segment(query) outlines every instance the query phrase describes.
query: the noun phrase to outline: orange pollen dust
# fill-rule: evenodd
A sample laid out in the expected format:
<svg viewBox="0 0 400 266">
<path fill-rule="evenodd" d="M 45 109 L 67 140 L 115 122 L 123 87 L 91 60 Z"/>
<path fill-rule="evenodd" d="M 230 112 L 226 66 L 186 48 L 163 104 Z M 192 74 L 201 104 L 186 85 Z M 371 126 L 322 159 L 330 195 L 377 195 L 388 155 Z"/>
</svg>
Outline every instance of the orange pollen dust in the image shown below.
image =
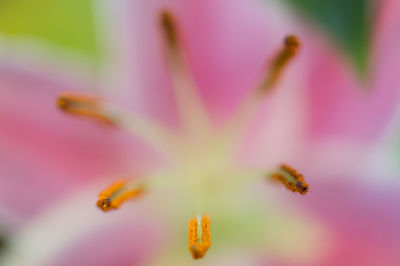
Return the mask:
<svg viewBox="0 0 400 266">
<path fill-rule="evenodd" d="M 211 245 L 210 224 L 210 218 L 207 216 L 203 216 L 200 221 L 200 218 L 192 218 L 189 222 L 189 230 L 188 241 L 189 239 L 188 249 L 192 255 L 193 259 L 199 259 L 204 257 Z M 199 235 L 199 228 L 201 234 L 201 238 Z M 201 226 L 201 228 L 198 227 Z"/>
<path fill-rule="evenodd" d="M 57 106 L 62 110 L 70 114 L 79 116 L 86 117 L 99 121 L 103 123 L 111 125 L 115 123 L 111 116 L 106 114 L 103 107 L 100 99 L 93 96 L 81 94 L 73 93 L 63 93 L 58 96 L 57 101 Z"/>
<path fill-rule="evenodd" d="M 97 206 L 102 210 L 106 212 L 113 209 L 117 209 L 126 201 L 130 199 L 135 198 L 142 194 L 144 191 L 144 187 L 141 185 L 130 189 L 125 186 L 130 179 L 126 179 L 124 180 L 120 180 L 115 182 L 108 187 L 106 189 L 99 193 L 99 197 L 97 202 Z"/>
<path fill-rule="evenodd" d="M 298 52 L 298 49 L 300 45 L 300 42 L 297 37 L 293 35 L 290 35 L 285 38 L 283 47 L 273 60 L 270 66 L 269 71 L 265 79 L 260 88 L 260 91 L 263 92 L 269 91 L 278 81 L 283 71 L 288 64 L 294 57 Z"/>
<path fill-rule="evenodd" d="M 287 165 L 283 164 L 280 168 L 280 171 L 271 175 L 271 178 L 280 182 L 284 184 L 286 188 L 292 191 L 293 192 L 297 192 L 303 195 L 305 195 L 309 190 L 309 186 L 304 180 L 304 176 L 291 167 Z M 289 176 L 290 178 L 287 177 Z"/>
</svg>

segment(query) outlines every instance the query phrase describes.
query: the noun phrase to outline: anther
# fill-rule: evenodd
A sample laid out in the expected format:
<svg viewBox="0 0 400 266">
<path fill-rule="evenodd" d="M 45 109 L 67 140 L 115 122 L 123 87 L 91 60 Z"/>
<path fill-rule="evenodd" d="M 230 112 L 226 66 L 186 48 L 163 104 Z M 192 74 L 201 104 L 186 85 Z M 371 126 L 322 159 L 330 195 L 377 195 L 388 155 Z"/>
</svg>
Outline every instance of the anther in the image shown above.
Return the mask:
<svg viewBox="0 0 400 266">
<path fill-rule="evenodd" d="M 177 52 L 179 43 L 178 38 L 178 33 L 176 24 L 174 19 L 170 12 L 169 12 L 165 10 L 161 12 L 160 17 L 161 28 L 167 45 L 171 53 L 175 54 Z"/>
<path fill-rule="evenodd" d="M 293 35 L 290 35 L 285 38 L 283 47 L 277 55 L 272 62 L 265 80 L 262 83 L 260 87 L 260 92 L 264 92 L 268 91 L 274 87 L 278 81 L 280 77 L 282 72 L 288 64 L 294 57 L 297 53 L 300 45 L 300 42 L 297 37 Z"/>
<path fill-rule="evenodd" d="M 166 65 L 170 73 L 182 124 L 190 137 L 194 136 L 201 137 L 212 129 L 208 116 L 192 75 L 188 66 L 181 39 L 181 34 L 177 17 L 171 12 L 168 10 L 162 10 L 159 14 L 159 20 L 160 34 L 162 34 L 162 40 L 164 44 L 164 50 L 166 58 Z"/>
<path fill-rule="evenodd" d="M 280 182 L 284 184 L 286 188 L 294 192 L 298 192 L 303 195 L 305 195 L 309 190 L 309 186 L 304 180 L 304 176 L 291 167 L 287 165 L 283 164 L 277 172 L 271 175 L 271 178 Z"/>
<path fill-rule="evenodd" d="M 100 193 L 98 198 L 97 205 L 100 209 L 106 212 L 113 209 L 117 209 L 126 201 L 130 199 L 135 198 L 142 194 L 144 191 L 143 185 L 138 185 L 130 186 L 128 185 L 129 179 L 121 180 L 115 182 L 108 187 Z"/>
<path fill-rule="evenodd" d="M 189 239 L 188 249 L 192 255 L 193 259 L 199 259 L 204 257 L 211 245 L 210 224 L 210 218 L 207 216 L 192 218 L 189 222 L 189 230 L 188 241 Z"/>
<path fill-rule="evenodd" d="M 108 114 L 105 111 L 101 100 L 93 96 L 81 94 L 71 93 L 62 93 L 57 99 L 57 106 L 62 110 L 70 114 L 79 116 L 86 117 L 108 124 L 114 124 L 114 119 Z"/>
</svg>

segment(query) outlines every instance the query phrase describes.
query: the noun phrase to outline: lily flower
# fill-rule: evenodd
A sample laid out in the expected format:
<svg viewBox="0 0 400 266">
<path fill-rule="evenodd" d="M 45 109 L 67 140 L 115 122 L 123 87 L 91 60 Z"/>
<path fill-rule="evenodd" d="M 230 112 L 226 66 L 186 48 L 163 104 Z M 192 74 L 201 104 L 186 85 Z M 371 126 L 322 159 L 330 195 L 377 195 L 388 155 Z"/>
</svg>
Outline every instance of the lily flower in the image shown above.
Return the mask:
<svg viewBox="0 0 400 266">
<path fill-rule="evenodd" d="M 394 71 L 400 62 L 394 48 L 400 43 L 393 33 L 400 29 L 396 20 L 400 7 L 396 1 L 383 1 L 375 33 L 373 81 L 370 90 L 364 91 L 345 58 L 317 30 L 290 18 L 289 12 L 274 2 L 266 5 L 256 1 L 223 0 L 175 1 L 104 1 L 95 4 L 108 55 L 102 74 L 94 78 L 84 78 L 82 71 L 42 63 L 25 57 L 20 62 L 8 49 L 0 65 L 0 106 L 2 171 L 1 214 L 11 241 L 2 262 L 6 265 L 186 265 L 194 260 L 211 265 L 256 265 L 265 263 L 298 265 L 376 264 L 395 265 L 400 259 L 396 251 L 399 216 L 392 206 L 399 198 L 394 189 L 379 180 L 381 173 L 394 176 L 397 170 L 389 161 L 400 91 L 395 86 L 399 78 Z M 376 161 L 377 154 L 388 161 Z M 385 183 L 395 183 L 388 178 Z"/>
</svg>

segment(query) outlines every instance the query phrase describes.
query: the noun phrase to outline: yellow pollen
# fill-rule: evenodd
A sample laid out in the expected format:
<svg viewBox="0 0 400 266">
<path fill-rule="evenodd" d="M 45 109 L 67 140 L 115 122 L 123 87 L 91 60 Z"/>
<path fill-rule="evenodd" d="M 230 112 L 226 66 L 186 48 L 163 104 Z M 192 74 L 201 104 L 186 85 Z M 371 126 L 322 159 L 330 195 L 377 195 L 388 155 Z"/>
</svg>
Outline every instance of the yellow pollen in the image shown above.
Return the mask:
<svg viewBox="0 0 400 266">
<path fill-rule="evenodd" d="M 74 93 L 61 93 L 57 99 L 57 106 L 62 110 L 72 115 L 82 116 L 83 117 L 87 117 L 110 125 L 114 124 L 114 122 L 110 115 L 107 115 L 104 110 L 100 99 L 99 99 L 94 96 L 87 95 Z"/>
<path fill-rule="evenodd" d="M 293 192 L 297 192 L 303 195 L 305 195 L 309 190 L 309 186 L 304 180 L 304 176 L 296 171 L 295 169 L 285 164 L 282 164 L 279 171 L 271 175 L 271 178 L 284 184 L 286 188 L 292 191 Z"/>
<path fill-rule="evenodd" d="M 141 185 L 130 189 L 127 185 L 129 179 L 125 179 L 123 180 L 119 180 L 115 182 L 108 187 L 100 193 L 98 198 L 97 205 L 100 209 L 106 212 L 113 209 L 118 209 L 124 202 L 128 200 L 140 196 L 144 191 L 144 187 Z"/>
<path fill-rule="evenodd" d="M 208 216 L 193 218 L 189 221 L 189 230 L 188 241 L 189 239 L 188 249 L 192 255 L 193 259 L 199 259 L 204 257 L 211 245 L 210 224 L 210 220 Z"/>
<path fill-rule="evenodd" d="M 272 62 L 267 76 L 263 82 L 260 88 L 260 92 L 267 92 L 275 86 L 279 79 L 283 71 L 288 64 L 294 57 L 297 53 L 300 45 L 300 42 L 297 37 L 293 35 L 290 35 L 285 38 L 283 47 L 279 53 L 276 56 Z"/>
</svg>

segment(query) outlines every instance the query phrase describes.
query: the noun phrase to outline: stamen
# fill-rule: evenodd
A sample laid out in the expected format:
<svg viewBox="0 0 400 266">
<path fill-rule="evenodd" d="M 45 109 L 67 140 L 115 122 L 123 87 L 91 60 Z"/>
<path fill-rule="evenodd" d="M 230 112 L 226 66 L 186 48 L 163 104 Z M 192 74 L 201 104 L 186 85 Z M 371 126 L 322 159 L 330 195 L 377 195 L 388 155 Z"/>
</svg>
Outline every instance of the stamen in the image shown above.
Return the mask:
<svg viewBox="0 0 400 266">
<path fill-rule="evenodd" d="M 106 212 L 113 209 L 117 209 L 126 201 L 130 199 L 135 198 L 142 194 L 144 192 L 144 188 L 143 184 L 136 185 L 130 186 L 129 183 L 130 179 L 125 179 L 123 180 L 119 180 L 115 182 L 108 187 L 99 194 L 99 198 L 97 202 L 97 206 L 102 210 Z"/>
<path fill-rule="evenodd" d="M 57 106 L 62 110 L 70 114 L 79 116 L 86 117 L 111 125 L 115 123 L 114 118 L 110 115 L 106 113 L 103 107 L 102 103 L 100 99 L 93 96 L 86 95 L 82 94 L 70 93 L 63 93 L 58 97 L 57 102 Z"/>
<path fill-rule="evenodd" d="M 145 141 L 151 146 L 162 153 L 166 153 L 168 147 L 169 151 L 175 148 L 177 141 L 172 131 L 153 120 L 141 116 L 103 101 L 97 97 L 88 95 L 72 93 L 62 93 L 57 99 L 57 106 L 62 110 L 72 115 L 87 117 L 113 126 L 117 126 L 126 130 Z"/>
<path fill-rule="evenodd" d="M 278 81 L 282 72 L 291 60 L 297 53 L 300 43 L 297 37 L 293 35 L 290 35 L 285 38 L 283 47 L 272 62 L 270 67 L 261 80 L 257 87 L 248 94 L 241 103 L 235 113 L 225 126 L 224 133 L 227 132 L 230 138 L 230 142 L 237 143 L 238 137 L 239 139 L 247 127 L 256 112 L 262 105 L 264 97 L 260 97 L 260 93 L 264 94 L 272 89 Z M 223 135 L 224 140 L 228 138 Z"/>
<path fill-rule="evenodd" d="M 203 217 L 199 216 L 196 218 L 192 218 L 189 222 L 189 234 L 188 238 L 189 242 L 188 248 L 194 260 L 195 259 L 199 259 L 204 257 L 211 245 L 211 239 L 209 227 L 210 225 L 210 220 L 208 216 Z"/>
<path fill-rule="evenodd" d="M 210 131 L 211 127 L 207 113 L 203 103 L 198 93 L 198 90 L 192 77 L 186 62 L 181 43 L 178 24 L 175 17 L 168 11 L 165 10 L 160 13 L 160 26 L 165 44 L 168 66 L 170 70 L 175 94 L 182 122 L 189 136 L 203 136 Z"/>
<path fill-rule="evenodd" d="M 309 190 L 309 186 L 304 180 L 304 176 L 296 171 L 296 170 L 285 164 L 281 165 L 281 166 L 279 171 L 271 175 L 271 178 L 278 181 L 282 183 L 286 186 L 286 188 L 292 191 L 293 192 L 298 192 L 303 195 L 305 195 Z"/>
<path fill-rule="evenodd" d="M 161 18 L 161 25 L 165 40 L 168 47 L 171 51 L 176 52 L 178 48 L 178 43 L 179 45 L 178 39 L 176 26 L 173 18 L 171 14 L 168 12 L 164 10 L 165 11 L 162 11 L 160 16 Z"/>
<path fill-rule="evenodd" d="M 278 81 L 280 77 L 282 72 L 291 60 L 297 54 L 300 43 L 297 37 L 293 35 L 290 35 L 285 38 L 284 42 L 284 46 L 274 59 L 271 64 L 268 75 L 267 75 L 265 80 L 261 84 L 260 88 L 260 92 L 266 92 L 270 90 L 275 86 Z"/>
</svg>

